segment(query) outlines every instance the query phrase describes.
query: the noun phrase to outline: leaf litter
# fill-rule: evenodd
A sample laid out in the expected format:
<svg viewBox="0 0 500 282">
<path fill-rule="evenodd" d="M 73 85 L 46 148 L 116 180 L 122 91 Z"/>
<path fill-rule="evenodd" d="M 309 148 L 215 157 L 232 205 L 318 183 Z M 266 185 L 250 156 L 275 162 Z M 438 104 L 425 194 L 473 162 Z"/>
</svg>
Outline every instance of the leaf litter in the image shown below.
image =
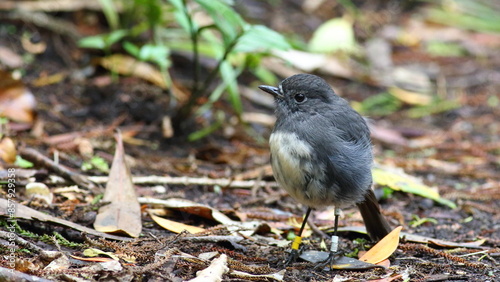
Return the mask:
<svg viewBox="0 0 500 282">
<path fill-rule="evenodd" d="M 134 162 L 133 175 L 165 175 L 187 179 L 225 179 L 217 183 L 199 181 L 188 185 L 168 181 L 148 182 L 136 185 L 137 196 L 143 196 L 141 210 L 135 212 L 142 220 L 141 238 L 121 243 L 124 238 L 98 233 L 81 219 L 62 220 L 63 214 L 46 204 L 37 205 L 19 194 L 22 228 L 40 232 L 43 222 L 79 231 L 69 237 L 106 252 L 125 253 L 137 259 L 130 266 L 134 274 L 173 280 L 194 278 L 196 271 L 207 268 L 217 255 L 225 253 L 230 272 L 217 277 L 247 280 L 332 280 L 328 274 L 313 272 L 310 264 L 301 263 L 283 270 L 282 262 L 287 250 L 285 236 L 296 229 L 296 224 L 287 224 L 283 217 L 293 217 L 299 222 L 303 209 L 276 187 L 268 170 L 237 181 L 246 181 L 244 187 L 231 188 L 232 178 L 268 164 L 268 153 L 264 146 L 238 131 L 228 139 L 222 132 L 207 139 L 205 144 L 165 144 L 154 136 L 160 129 L 153 125 L 164 119 L 164 114 L 143 106 L 157 94 L 140 78 L 132 76 L 120 79 L 120 84 L 91 85 L 84 91 L 65 80 L 34 86 L 38 93 L 44 93 L 36 101 L 41 104 L 39 113 L 46 123 L 41 133 L 48 138 L 69 132 L 82 132 L 74 123 L 103 134 L 86 135 L 96 151 L 102 153 L 110 162 L 113 156 L 109 131 L 99 131 L 99 126 L 111 126 L 120 116 L 120 108 L 133 109 L 133 116 L 127 114 L 118 124 L 141 129 L 130 131 L 127 152 Z M 424 73 L 424 80 L 435 83 L 434 96 L 425 96 L 414 89 L 396 88 L 391 95 L 400 101 L 393 113 L 383 118 L 373 116 L 378 127 L 391 129 L 398 137 L 374 139 L 375 151 L 380 164 L 401 169 L 413 178 L 400 175 L 400 181 L 382 183 L 396 189 L 383 195 L 382 205 L 393 226 L 405 226 L 399 246 L 390 259 L 391 271 L 378 268 L 368 271 L 336 271 L 335 275 L 363 280 L 392 279 L 466 279 L 483 282 L 494 275 L 500 239 L 498 235 L 498 189 L 500 181 L 498 171 L 498 101 L 497 83 L 480 69 L 493 70 L 497 59 L 492 52 L 496 35 L 459 30 L 454 38 L 442 40 L 457 40 L 469 53 L 491 58 L 489 64 L 483 64 L 470 57 L 445 56 L 425 48 L 430 40 L 436 40 L 436 26 L 416 17 L 395 26 L 381 17 L 377 22 L 385 25 L 380 36 L 389 43 L 392 51 L 389 70 L 399 65 L 406 71 L 401 82 L 415 81 Z M 386 80 L 379 80 L 376 73 L 360 68 L 355 62 L 330 55 L 305 53 L 301 62 L 289 54 L 283 55 L 294 67 L 272 63 L 272 70 L 284 76 L 299 71 L 316 72 L 328 78 L 340 94 L 352 100 L 360 100 L 390 85 Z M 90 195 L 73 191 L 57 192 L 75 181 L 72 171 L 52 169 L 47 173 L 44 169 L 58 167 L 58 163 L 36 162 L 36 175 L 53 193 L 55 204 L 59 204 L 67 197 L 73 197 L 86 205 L 97 197 L 96 188 Z M 374 249 L 370 243 L 354 243 L 356 238 L 367 238 L 356 231 L 363 225 L 355 209 L 346 209 L 341 221 L 344 228 L 340 237 L 346 250 Z M 81 269 L 66 269 L 64 274 L 53 270 L 49 273 L 36 272 L 51 278 L 74 277 L 90 272 L 100 276 L 111 270 L 117 280 L 131 278 L 114 266 L 130 264 L 130 260 L 121 260 L 117 265 L 87 264 Z M 199 234 L 173 233 L 159 228 L 146 213 L 146 208 L 159 208 L 174 222 L 204 228 Z M 423 98 L 428 106 L 429 98 L 460 102 L 444 110 L 422 109 L 433 114 L 410 113 Z M 73 146 L 59 149 L 62 163 L 77 172 L 80 152 Z M 42 145 L 22 131 L 17 131 L 16 139 L 25 140 L 49 157 L 54 147 L 50 144 Z M 313 232 L 306 247 L 319 251 L 321 234 Z M 438 223 L 426 222 L 413 228 L 409 227 L 414 214 L 421 218 L 434 218 Z M 332 219 L 316 217 L 314 224 L 327 228 L 333 225 Z M 415 189 L 420 193 L 410 194 L 401 187 L 418 188 L 422 185 L 440 190 Z M 43 65 L 54 73 L 60 73 L 60 67 L 53 63 Z M 82 96 L 81 100 L 69 98 L 66 89 Z M 73 255 L 83 251 L 84 247 L 68 247 Z M 41 77 L 31 69 L 29 80 L 34 81 Z M 75 204 L 75 210 L 81 209 L 84 216 L 93 213 Z M 31 180 L 23 176 L 18 182 L 23 187 Z M 26 270 L 21 265 L 29 260 L 21 258 L 18 270 Z M 170 207 L 154 200 L 170 200 Z M 57 250 L 58 243 L 42 247 Z M 452 200 L 458 207 L 442 206 Z M 93 235 L 117 240 L 96 240 Z M 296 21 L 288 21 L 286 29 L 293 27 Z M 149 121 L 140 120 L 141 113 L 149 117 Z M 439 14 L 434 13 L 431 20 L 439 21 Z M 201 259 L 207 254 L 216 252 L 214 257 Z M 418 128 L 422 134 L 411 135 Z M 446 273 L 436 277 L 436 270 Z M 366 16 L 378 15 L 378 10 Z M 85 117 L 85 112 L 96 114 Z M 407 241 L 420 242 L 412 245 Z"/>
</svg>

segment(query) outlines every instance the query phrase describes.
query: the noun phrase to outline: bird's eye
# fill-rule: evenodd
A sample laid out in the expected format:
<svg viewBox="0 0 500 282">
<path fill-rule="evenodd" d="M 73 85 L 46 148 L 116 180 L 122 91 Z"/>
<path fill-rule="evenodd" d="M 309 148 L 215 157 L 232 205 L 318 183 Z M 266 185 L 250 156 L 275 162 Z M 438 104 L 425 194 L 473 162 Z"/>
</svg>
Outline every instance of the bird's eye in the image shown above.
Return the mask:
<svg viewBox="0 0 500 282">
<path fill-rule="evenodd" d="M 294 98 L 297 103 L 301 103 L 305 101 L 306 100 L 306 96 L 303 94 L 296 94 L 294 97 Z"/>
</svg>

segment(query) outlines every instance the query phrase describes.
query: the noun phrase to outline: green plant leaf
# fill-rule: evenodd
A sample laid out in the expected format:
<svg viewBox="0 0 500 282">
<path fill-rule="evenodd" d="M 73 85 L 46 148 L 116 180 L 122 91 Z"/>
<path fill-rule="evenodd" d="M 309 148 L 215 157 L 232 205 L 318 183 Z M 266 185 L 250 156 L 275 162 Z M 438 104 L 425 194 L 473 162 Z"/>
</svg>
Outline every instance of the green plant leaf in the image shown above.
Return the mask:
<svg viewBox="0 0 500 282">
<path fill-rule="evenodd" d="M 278 80 L 275 74 L 267 68 L 262 66 L 259 66 L 252 70 L 254 74 L 262 84 L 269 85 L 276 85 L 278 84 Z"/>
<path fill-rule="evenodd" d="M 461 101 L 453 100 L 437 100 L 427 105 L 411 108 L 406 111 L 406 115 L 411 118 L 421 118 L 430 115 L 437 114 L 449 111 L 462 107 Z"/>
<path fill-rule="evenodd" d="M 452 42 L 446 42 L 440 41 L 434 40 L 436 41 L 429 41 L 426 46 L 426 52 L 431 55 L 434 56 L 440 56 L 455 57 L 462 56 L 466 55 L 466 49 L 462 46 L 459 44 Z"/>
<path fill-rule="evenodd" d="M 91 36 L 83 38 L 79 40 L 78 45 L 79 47 L 84 48 L 98 49 L 102 50 L 106 48 L 106 44 L 104 39 L 104 35 L 94 35 L 96 36 Z"/>
<path fill-rule="evenodd" d="M 81 39 L 78 44 L 80 48 L 91 48 L 96 49 L 107 50 L 115 43 L 119 41 L 124 38 L 128 34 L 127 30 L 117 30 L 110 33 L 93 36 L 86 37 Z"/>
<path fill-rule="evenodd" d="M 232 106 L 235 111 L 239 115 L 243 112 L 241 99 L 239 91 L 238 92 L 237 78 L 239 74 L 228 61 L 224 61 L 221 65 L 220 69 L 220 73 L 222 78 L 227 86 L 226 89 L 229 95 L 229 99 Z"/>
<path fill-rule="evenodd" d="M 239 39 L 237 44 L 232 52 L 253 52 L 260 51 L 258 52 L 268 51 L 272 49 L 287 50 L 291 48 L 290 44 L 286 40 L 282 35 L 264 26 L 260 25 L 253 25 L 249 27 Z"/>
<path fill-rule="evenodd" d="M 82 170 L 87 171 L 94 168 L 102 172 L 107 173 L 110 171 L 109 166 L 107 162 L 102 158 L 98 156 L 94 156 L 88 161 L 86 161 L 82 163 L 81 168 Z"/>
<path fill-rule="evenodd" d="M 140 50 L 139 57 L 139 59 L 153 62 L 159 65 L 161 69 L 165 69 L 169 67 L 171 62 L 169 58 L 170 54 L 170 49 L 164 45 L 145 44 L 147 45 L 142 46 Z"/>
<path fill-rule="evenodd" d="M 140 48 L 134 44 L 130 42 L 127 41 L 123 43 L 123 48 L 129 53 L 133 56 L 137 58 L 139 58 Z"/>
<path fill-rule="evenodd" d="M 383 116 L 391 114 L 399 110 L 402 106 L 402 102 L 387 92 L 384 92 L 370 96 L 361 102 L 353 102 L 353 106 L 356 110 L 365 115 L 372 116 Z"/>
<path fill-rule="evenodd" d="M 448 1 L 440 1 L 442 7 L 432 7 L 427 9 L 427 16 L 429 20 L 450 26 L 455 26 L 466 29 L 482 32 L 500 32 L 500 20 L 499 22 L 500 13 L 498 9 L 495 5 L 497 5 L 495 1 L 458 0 L 450 0 Z"/>
<path fill-rule="evenodd" d="M 231 8 L 225 1 L 215 0 L 195 0 L 210 16 L 221 33 L 224 41 L 224 45 L 227 46 L 241 33 L 248 24 L 242 19 L 240 15 Z"/>
<path fill-rule="evenodd" d="M 146 19 L 147 19 L 149 26 L 153 29 L 158 26 L 162 24 L 162 1 L 156 0 L 134 0 L 140 5 L 145 8 L 145 12 L 144 13 Z"/>
<path fill-rule="evenodd" d="M 438 222 L 436 219 L 432 218 L 426 218 L 428 217 L 421 218 L 417 215 L 413 215 L 412 217 L 413 219 L 408 224 L 413 228 L 415 228 L 419 226 L 428 222 L 432 223 L 433 224 L 438 224 Z"/>
<path fill-rule="evenodd" d="M 190 34 L 193 32 L 197 32 L 198 28 L 194 22 L 192 22 L 193 26 L 193 30 L 191 30 L 189 15 L 185 13 L 187 12 L 188 7 L 186 7 L 183 0 L 168 0 L 174 7 L 175 8 L 174 15 L 175 18 L 177 23 L 183 28 L 186 33 Z"/>
<path fill-rule="evenodd" d="M 99 0 L 100 3 L 102 7 L 102 9 L 108 23 L 112 30 L 116 30 L 120 26 L 119 22 L 119 18 L 117 10 L 113 2 L 113 0 Z"/>
<path fill-rule="evenodd" d="M 164 45 L 146 44 L 140 47 L 140 48 L 132 43 L 128 42 L 124 42 L 123 46 L 125 50 L 135 57 L 139 60 L 143 61 L 147 61 L 155 63 L 163 70 L 167 69 L 170 66 L 171 62 L 169 58 L 170 53 L 170 49 Z"/>
<path fill-rule="evenodd" d="M 195 141 L 201 139 L 210 134 L 214 132 L 222 126 L 225 115 L 222 111 L 218 111 L 216 117 L 216 121 L 207 127 L 205 127 L 202 129 L 189 134 L 188 139 L 188 141 Z"/>
<path fill-rule="evenodd" d="M 34 165 L 33 163 L 22 158 L 21 156 L 17 155 L 16 158 L 15 165 L 20 167 L 23 168 L 30 168 L 34 167 Z"/>
</svg>

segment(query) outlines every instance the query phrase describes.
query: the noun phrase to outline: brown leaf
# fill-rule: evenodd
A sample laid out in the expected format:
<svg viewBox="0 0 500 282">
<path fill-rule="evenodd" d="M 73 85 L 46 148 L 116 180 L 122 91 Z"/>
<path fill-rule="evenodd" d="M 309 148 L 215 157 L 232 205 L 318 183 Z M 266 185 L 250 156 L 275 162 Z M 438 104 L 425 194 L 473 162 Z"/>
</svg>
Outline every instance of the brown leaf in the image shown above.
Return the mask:
<svg viewBox="0 0 500 282">
<path fill-rule="evenodd" d="M 370 263 L 376 264 L 388 258 L 396 250 L 399 243 L 399 234 L 403 226 L 398 226 L 368 251 L 362 256 L 359 260 Z"/>
<path fill-rule="evenodd" d="M 206 231 L 204 230 L 206 229 L 198 227 L 177 222 L 167 219 L 163 218 L 159 216 L 155 215 L 153 210 L 148 210 L 148 212 L 151 217 L 157 224 L 166 229 L 170 231 L 175 233 L 179 233 L 185 230 L 190 233 L 193 234 Z"/>
<path fill-rule="evenodd" d="M 120 54 L 117 54 L 106 57 L 100 59 L 99 64 L 103 67 L 113 72 L 123 75 L 128 75 L 140 78 L 150 82 L 164 89 L 166 89 L 168 86 L 162 74 L 155 68 L 151 65 L 147 63 L 139 61 L 132 57 Z"/>
<path fill-rule="evenodd" d="M 41 76 L 32 83 L 32 85 L 37 87 L 41 87 L 45 86 L 59 83 L 67 77 L 67 74 L 61 72 L 51 75 L 45 75 Z"/>
<path fill-rule="evenodd" d="M 1 159 L 7 163 L 11 164 L 15 162 L 16 161 L 17 151 L 16 147 L 12 139 L 7 137 L 4 137 L 0 142 L 0 159 Z"/>
<path fill-rule="evenodd" d="M 209 206 L 191 201 L 186 199 L 172 198 L 164 200 L 140 197 L 139 201 L 144 204 L 150 204 L 167 208 L 174 209 L 184 212 L 213 220 L 225 225 L 230 229 L 238 229 L 239 232 L 248 236 L 252 235 L 257 229 L 266 225 L 262 222 L 254 221 L 241 222 L 233 220 L 218 210 Z"/>
<path fill-rule="evenodd" d="M 22 57 L 16 53 L 12 50 L 4 46 L 0 46 L 0 63 L 3 65 L 7 66 L 12 69 L 21 67 L 23 63 Z"/>
<path fill-rule="evenodd" d="M 37 220 L 43 222 L 51 222 L 89 234 L 102 237 L 108 239 L 126 241 L 130 240 L 130 238 L 111 235 L 105 233 L 99 232 L 91 228 L 86 227 L 66 220 L 60 219 L 44 213 L 35 210 L 25 206 L 6 199 L 0 198 L 0 217 L 6 217 L 11 216 L 9 211 L 14 207 L 15 212 L 14 215 L 15 218 L 20 218 L 28 220 Z"/>
<path fill-rule="evenodd" d="M 28 123 L 32 123 L 34 120 L 34 111 L 36 104 L 34 96 L 29 89 L 25 87 L 23 83 L 19 80 L 14 79 L 10 73 L 0 70 L 0 116 L 4 116 L 14 121 Z"/>
<path fill-rule="evenodd" d="M 137 200 L 134 187 L 132 180 L 130 171 L 125 161 L 125 157 L 122 139 L 120 133 L 116 134 L 117 145 L 116 150 L 104 196 L 102 200 L 111 203 L 100 208 L 94 224 L 94 228 L 99 231 L 109 233 L 124 233 L 133 237 L 138 237 L 142 229 L 140 206 Z"/>
</svg>

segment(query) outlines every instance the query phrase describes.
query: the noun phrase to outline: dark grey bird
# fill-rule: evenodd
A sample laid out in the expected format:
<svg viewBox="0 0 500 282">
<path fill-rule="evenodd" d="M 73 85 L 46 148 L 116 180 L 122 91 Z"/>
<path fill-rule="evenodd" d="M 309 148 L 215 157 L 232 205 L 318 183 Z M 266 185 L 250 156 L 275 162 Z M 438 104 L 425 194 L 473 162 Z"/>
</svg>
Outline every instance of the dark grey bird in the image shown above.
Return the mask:
<svg viewBox="0 0 500 282">
<path fill-rule="evenodd" d="M 275 99 L 277 121 L 270 137 L 271 163 L 276 180 L 294 199 L 308 207 L 303 223 L 298 235 L 299 240 L 311 209 L 327 206 L 335 206 L 336 210 L 334 235 L 335 238 L 340 208 L 356 204 L 360 211 L 369 235 L 372 240 L 378 241 L 390 232 L 391 228 L 382 214 L 372 189 L 372 178 L 371 169 L 373 160 L 370 131 L 364 118 L 349 106 L 347 101 L 337 95 L 327 82 L 318 76 L 307 74 L 297 74 L 283 80 L 278 87 L 261 85 L 260 89 L 273 95 Z M 292 253 L 285 264 L 292 263 L 297 257 L 300 240 L 292 245 Z M 333 246 L 329 257 L 330 263 L 337 248 Z"/>
</svg>

